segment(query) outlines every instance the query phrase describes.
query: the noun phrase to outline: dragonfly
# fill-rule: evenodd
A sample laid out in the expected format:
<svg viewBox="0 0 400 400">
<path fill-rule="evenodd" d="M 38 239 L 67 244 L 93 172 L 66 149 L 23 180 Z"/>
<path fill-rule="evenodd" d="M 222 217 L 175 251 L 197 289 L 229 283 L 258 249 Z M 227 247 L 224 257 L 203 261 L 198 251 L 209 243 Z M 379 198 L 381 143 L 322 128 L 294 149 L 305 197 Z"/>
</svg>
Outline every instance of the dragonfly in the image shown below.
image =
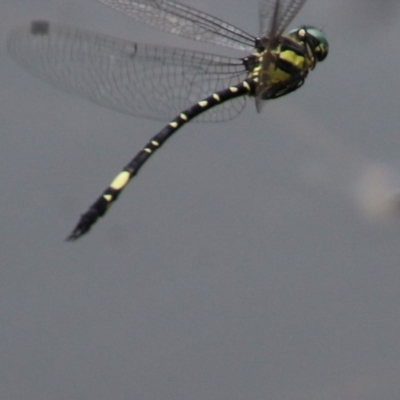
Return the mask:
<svg viewBox="0 0 400 400">
<path fill-rule="evenodd" d="M 246 57 L 236 58 L 186 49 L 148 44 L 143 44 L 48 21 L 32 21 L 11 31 L 8 40 L 8 50 L 14 60 L 38 77 L 63 90 L 88 99 L 102 106 L 139 117 L 166 120 L 170 120 L 134 157 L 115 177 L 106 189 L 80 218 L 77 224 L 66 240 L 74 241 L 89 231 L 96 221 L 106 213 L 130 181 L 147 161 L 173 134 L 190 121 L 225 121 L 236 117 L 243 109 L 248 98 L 254 98 L 256 108 L 259 113 L 265 101 L 278 98 L 293 92 L 302 86 L 310 70 L 327 57 L 329 48 L 327 38 L 321 30 L 311 26 L 303 26 L 284 33 L 290 23 L 304 5 L 307 0 L 259 0 L 259 36 L 254 36 L 220 19 L 191 7 L 171 0 L 97 0 L 112 8 L 162 31 L 190 39 L 246 52 Z"/>
</svg>

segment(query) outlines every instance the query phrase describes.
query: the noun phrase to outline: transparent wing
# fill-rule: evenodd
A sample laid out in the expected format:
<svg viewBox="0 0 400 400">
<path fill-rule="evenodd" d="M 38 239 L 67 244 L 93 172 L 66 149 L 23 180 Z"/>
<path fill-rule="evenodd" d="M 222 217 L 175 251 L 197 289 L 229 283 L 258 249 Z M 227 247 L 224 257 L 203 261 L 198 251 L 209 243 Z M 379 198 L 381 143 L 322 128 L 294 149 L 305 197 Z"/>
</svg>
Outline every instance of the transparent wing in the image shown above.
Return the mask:
<svg viewBox="0 0 400 400">
<path fill-rule="evenodd" d="M 34 74 L 57 87 L 90 100 L 105 107 L 133 115 L 162 120 L 168 119 L 212 93 L 238 83 L 246 77 L 245 68 L 241 60 L 204 53 L 166 47 L 138 44 L 133 42 L 56 24 L 38 21 L 12 31 L 8 39 L 8 49 L 13 58 Z M 241 111 L 245 104 L 245 98 L 238 98 L 212 109 L 197 118 L 202 121 L 221 121 L 231 119 Z"/>
<path fill-rule="evenodd" d="M 260 0 L 259 7 L 259 36 L 262 37 L 266 36 L 273 38 L 281 35 L 289 24 L 297 14 L 306 1 L 307 0 Z"/>
<path fill-rule="evenodd" d="M 178 35 L 199 41 L 207 42 L 212 44 L 221 45 L 236 49 L 250 51 L 254 46 L 254 37 L 240 29 L 228 23 L 210 15 L 179 3 L 169 0 L 97 0 L 139 21 L 144 22 L 160 30 Z"/>
</svg>

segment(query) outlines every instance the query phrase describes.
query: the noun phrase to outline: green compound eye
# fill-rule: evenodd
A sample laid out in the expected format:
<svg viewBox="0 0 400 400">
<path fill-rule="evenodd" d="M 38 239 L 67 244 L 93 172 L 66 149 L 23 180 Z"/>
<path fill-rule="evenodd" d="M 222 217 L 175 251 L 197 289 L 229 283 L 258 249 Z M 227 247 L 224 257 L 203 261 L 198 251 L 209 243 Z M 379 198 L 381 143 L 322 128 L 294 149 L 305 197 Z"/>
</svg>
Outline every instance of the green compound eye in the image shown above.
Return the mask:
<svg viewBox="0 0 400 400">
<path fill-rule="evenodd" d="M 323 61 L 327 57 L 329 49 L 329 45 L 325 35 L 322 31 L 318 29 L 313 27 L 309 27 L 305 26 L 305 27 L 294 29 L 288 32 L 288 36 L 292 37 L 307 43 L 310 46 L 317 61 Z"/>
<path fill-rule="evenodd" d="M 319 42 L 319 43 L 316 47 L 315 45 L 315 50 L 318 61 L 322 61 L 327 57 L 329 49 L 329 45 L 325 35 L 321 30 L 314 28 L 306 28 L 307 34 L 308 34 L 314 37 L 317 42 Z"/>
</svg>

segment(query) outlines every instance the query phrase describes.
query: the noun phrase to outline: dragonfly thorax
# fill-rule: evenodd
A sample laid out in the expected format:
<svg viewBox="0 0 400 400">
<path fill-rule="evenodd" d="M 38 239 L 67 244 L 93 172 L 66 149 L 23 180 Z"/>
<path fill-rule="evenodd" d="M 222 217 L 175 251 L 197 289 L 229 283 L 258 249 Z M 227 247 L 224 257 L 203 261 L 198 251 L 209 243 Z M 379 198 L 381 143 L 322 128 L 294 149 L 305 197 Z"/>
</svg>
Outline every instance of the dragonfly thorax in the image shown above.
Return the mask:
<svg viewBox="0 0 400 400">
<path fill-rule="evenodd" d="M 328 52 L 328 44 L 325 37 L 322 32 L 314 28 L 303 27 L 298 29 L 290 31 L 287 35 L 276 38 L 273 45 L 269 42 L 268 38 L 262 38 L 257 40 L 257 47 L 255 52 L 252 56 L 245 59 L 245 64 L 249 71 L 249 78 L 254 80 L 257 85 L 256 95 L 259 99 L 266 100 L 280 97 L 293 91 L 300 87 L 303 83 L 308 74 L 309 70 L 314 68 L 316 63 L 325 59 Z"/>
</svg>

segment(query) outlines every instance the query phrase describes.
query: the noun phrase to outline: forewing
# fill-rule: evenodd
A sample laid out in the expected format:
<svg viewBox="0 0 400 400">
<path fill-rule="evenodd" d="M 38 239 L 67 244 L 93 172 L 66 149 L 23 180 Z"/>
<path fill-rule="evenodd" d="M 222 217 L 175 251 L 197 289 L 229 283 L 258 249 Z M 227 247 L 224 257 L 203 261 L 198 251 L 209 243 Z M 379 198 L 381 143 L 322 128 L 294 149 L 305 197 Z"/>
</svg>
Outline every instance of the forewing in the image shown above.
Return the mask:
<svg viewBox="0 0 400 400">
<path fill-rule="evenodd" d="M 144 22 L 160 30 L 178 35 L 195 40 L 228 47 L 236 49 L 250 51 L 254 46 L 254 37 L 240 29 L 228 23 L 210 15 L 179 3 L 168 0 L 97 0 L 139 21 Z"/>
<path fill-rule="evenodd" d="M 90 100 L 102 106 L 132 115 L 162 120 L 168 119 L 218 90 L 237 84 L 245 78 L 246 72 L 241 60 L 204 53 L 174 48 L 141 44 L 79 29 L 47 22 L 37 22 L 13 30 L 8 39 L 8 49 L 15 60 L 27 68 L 30 72 L 57 87 Z M 245 98 L 238 98 L 212 109 L 201 115 L 195 120 L 208 121 L 221 121 L 231 119 L 241 111 L 245 103 Z"/>
<path fill-rule="evenodd" d="M 300 10 L 303 5 L 305 4 L 306 0 L 260 0 L 259 5 L 259 31 L 260 37 L 269 36 L 267 37 L 273 38 L 281 35 Z"/>
</svg>

